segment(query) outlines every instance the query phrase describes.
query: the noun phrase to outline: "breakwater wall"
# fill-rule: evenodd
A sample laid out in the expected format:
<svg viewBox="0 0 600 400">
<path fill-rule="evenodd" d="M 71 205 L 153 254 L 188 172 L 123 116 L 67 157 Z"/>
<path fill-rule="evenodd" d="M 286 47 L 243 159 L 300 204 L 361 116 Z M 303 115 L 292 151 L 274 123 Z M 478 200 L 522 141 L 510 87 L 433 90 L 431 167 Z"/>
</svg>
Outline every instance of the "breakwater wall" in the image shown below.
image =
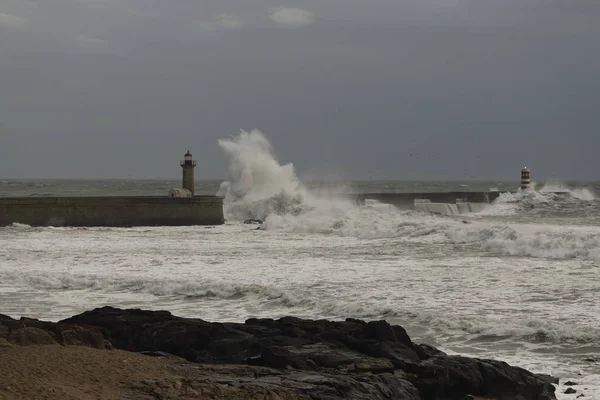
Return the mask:
<svg viewBox="0 0 600 400">
<path fill-rule="evenodd" d="M 401 208 L 415 209 L 415 203 L 426 199 L 432 203 L 445 203 L 449 204 L 466 203 L 478 203 L 489 204 L 498 198 L 501 192 L 494 191 L 486 192 L 458 192 L 441 192 L 419 193 L 370 193 L 351 195 L 358 204 L 363 204 L 369 199 L 378 201 L 382 203 L 391 204 Z"/>
<path fill-rule="evenodd" d="M 187 198 L 173 198 L 158 196 L 129 196 L 125 197 L 113 196 L 101 197 L 8 197 L 0 198 L 0 226 L 5 226 L 14 223 L 19 223 L 35 226 L 103 226 L 120 227 L 143 226 L 171 226 L 216 225 L 224 223 L 222 198 L 215 196 L 198 196 Z"/>
<path fill-rule="evenodd" d="M 489 204 L 481 203 L 469 203 L 471 202 L 453 204 L 447 203 L 435 203 L 429 202 L 415 201 L 414 208 L 418 211 L 446 215 L 456 215 L 468 213 L 474 213 L 482 211 Z"/>
</svg>

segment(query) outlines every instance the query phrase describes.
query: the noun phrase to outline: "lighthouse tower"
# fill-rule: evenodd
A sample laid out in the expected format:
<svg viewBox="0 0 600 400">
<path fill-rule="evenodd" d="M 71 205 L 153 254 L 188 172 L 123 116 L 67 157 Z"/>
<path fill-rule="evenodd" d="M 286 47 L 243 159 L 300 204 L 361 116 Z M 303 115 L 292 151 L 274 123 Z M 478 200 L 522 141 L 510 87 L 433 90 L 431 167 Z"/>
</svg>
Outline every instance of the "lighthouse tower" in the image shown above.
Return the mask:
<svg viewBox="0 0 600 400">
<path fill-rule="evenodd" d="M 530 169 L 526 167 L 524 167 L 521 171 L 521 187 L 520 185 L 521 190 L 525 191 L 530 189 L 531 180 L 530 177 Z"/>
<path fill-rule="evenodd" d="M 194 194 L 194 169 L 196 166 L 196 161 L 192 159 L 192 155 L 188 150 L 184 156 L 184 160 L 179 163 L 183 169 L 183 176 L 182 185 L 183 189 L 189 190 L 193 197 Z"/>
</svg>

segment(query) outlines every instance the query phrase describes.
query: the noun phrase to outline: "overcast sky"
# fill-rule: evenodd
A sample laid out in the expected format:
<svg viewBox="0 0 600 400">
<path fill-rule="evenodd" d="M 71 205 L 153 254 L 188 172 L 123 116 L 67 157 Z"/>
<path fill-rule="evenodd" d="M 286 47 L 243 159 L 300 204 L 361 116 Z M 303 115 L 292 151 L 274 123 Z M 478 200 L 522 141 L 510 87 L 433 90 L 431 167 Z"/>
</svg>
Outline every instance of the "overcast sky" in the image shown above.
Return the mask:
<svg viewBox="0 0 600 400">
<path fill-rule="evenodd" d="M 179 162 L 188 146 L 198 161 L 197 178 L 221 178 L 227 175 L 227 162 L 216 141 L 256 127 L 271 140 L 281 163 L 294 162 L 299 176 L 353 179 L 518 179 L 521 166 L 530 166 L 533 178 L 600 179 L 600 0 L 302 0 L 285 2 L 265 0 L 0 0 L 0 178 L 179 178 Z"/>
</svg>

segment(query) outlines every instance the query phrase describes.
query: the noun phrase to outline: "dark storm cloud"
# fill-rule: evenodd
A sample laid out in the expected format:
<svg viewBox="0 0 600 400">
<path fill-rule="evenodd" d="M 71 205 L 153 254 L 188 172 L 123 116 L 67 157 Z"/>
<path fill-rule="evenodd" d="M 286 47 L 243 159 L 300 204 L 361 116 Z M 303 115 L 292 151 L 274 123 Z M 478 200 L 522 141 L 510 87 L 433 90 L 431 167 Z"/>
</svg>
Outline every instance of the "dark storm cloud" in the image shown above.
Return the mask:
<svg viewBox="0 0 600 400">
<path fill-rule="evenodd" d="M 294 162 L 301 176 L 401 179 L 513 179 L 524 164 L 532 167 L 536 177 L 595 179 L 600 166 L 596 151 L 600 144 L 598 113 L 600 106 L 600 51 L 600 2 L 583 0 L 492 0 L 318 1 L 306 0 L 295 3 L 215 1 L 101 0 L 0 0 L 0 177 L 178 177 L 178 159 L 188 146 L 198 159 L 199 177 L 224 177 L 227 166 L 216 140 L 235 134 L 240 129 L 261 129 L 272 141 L 282 162 Z"/>
</svg>

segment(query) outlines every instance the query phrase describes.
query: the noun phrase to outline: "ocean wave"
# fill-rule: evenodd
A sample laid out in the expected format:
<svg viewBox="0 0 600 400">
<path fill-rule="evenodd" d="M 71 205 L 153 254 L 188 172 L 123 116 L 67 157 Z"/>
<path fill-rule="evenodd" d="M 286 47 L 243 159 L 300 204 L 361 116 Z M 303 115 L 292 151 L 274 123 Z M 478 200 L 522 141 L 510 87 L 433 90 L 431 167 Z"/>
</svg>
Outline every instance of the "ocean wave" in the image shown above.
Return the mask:
<svg viewBox="0 0 600 400">
<path fill-rule="evenodd" d="M 20 230 L 28 230 L 29 228 L 33 228 L 29 225 L 20 223 L 11 223 L 11 224 L 5 227 L 5 228 L 9 229 Z"/>
<path fill-rule="evenodd" d="M 546 184 L 537 191 L 543 193 L 565 193 L 570 195 L 568 196 L 584 201 L 591 201 L 596 198 L 595 194 L 587 188 L 568 188 L 565 184 L 558 182 L 551 182 Z"/>
<path fill-rule="evenodd" d="M 4 226 L 0 226 L 0 234 L 4 232 L 6 233 L 13 234 L 29 232 L 36 231 L 34 230 L 38 229 L 26 224 L 16 223 L 11 223 L 11 224 Z"/>
<path fill-rule="evenodd" d="M 508 319 L 483 316 L 462 316 L 448 312 L 444 313 L 433 311 L 394 312 L 393 320 L 408 326 L 413 325 L 427 328 L 428 334 L 450 341 L 477 343 L 504 342 L 516 343 L 521 342 L 526 343 L 548 345 L 582 345 L 591 344 L 600 346 L 600 328 L 584 324 L 575 324 L 570 321 L 562 321 L 540 317 L 529 317 L 515 316 Z"/>
<path fill-rule="evenodd" d="M 104 292 L 113 292 L 140 293 L 163 297 L 177 297 L 189 300 L 199 299 L 230 300 L 239 300 L 249 298 L 260 300 L 275 302 L 281 305 L 300 305 L 305 303 L 307 299 L 298 299 L 285 292 L 272 287 L 255 284 L 248 284 L 244 285 L 210 281 L 190 282 L 186 280 L 175 280 L 128 278 L 116 278 L 97 275 L 79 275 L 64 273 L 15 272 L 0 272 L 0 281 L 11 285 L 22 286 L 39 290 L 61 291 L 96 290 Z"/>
<path fill-rule="evenodd" d="M 596 198 L 592 192 L 585 188 L 573 189 L 571 190 L 565 189 L 558 191 L 553 187 L 545 187 L 538 191 L 520 191 L 513 193 L 508 192 L 500 194 L 498 198 L 482 211 L 477 214 L 480 216 L 496 216 L 526 214 L 535 215 L 560 216 L 579 216 L 600 211 L 600 201 Z"/>
<path fill-rule="evenodd" d="M 35 290 L 65 292 L 86 290 L 93 292 L 112 293 L 145 294 L 186 303 L 204 302 L 203 308 L 207 302 L 233 302 L 241 307 L 251 305 L 271 315 L 305 315 L 314 318 L 343 319 L 349 317 L 365 319 L 386 319 L 393 323 L 398 323 L 408 328 L 415 326 L 429 330 L 430 334 L 448 341 L 456 340 L 477 342 L 520 341 L 531 343 L 574 343 L 598 343 L 600 331 L 597 327 L 538 317 L 514 316 L 507 320 L 478 315 L 462 315 L 445 311 L 407 309 L 401 304 L 388 304 L 369 300 L 357 301 L 353 299 L 320 293 L 316 295 L 308 288 L 286 288 L 256 284 L 239 284 L 221 281 L 202 281 L 126 278 L 120 278 L 95 275 L 50 274 L 33 272 L 0 272 L 0 282 Z"/>
<path fill-rule="evenodd" d="M 496 254 L 515 256 L 528 256 L 542 258 L 562 259 L 577 258 L 588 260 L 600 261 L 600 229 L 584 227 L 565 227 L 542 225 L 493 224 L 487 223 L 474 223 L 466 227 L 455 227 L 447 230 L 446 235 L 454 244 L 473 244 L 486 251 Z"/>
<path fill-rule="evenodd" d="M 220 140 L 219 144 L 230 160 L 229 172 L 231 179 L 222 183 L 217 195 L 224 196 L 224 213 L 227 220 L 265 219 L 272 214 L 297 214 L 302 212 L 310 205 L 306 204 L 312 197 L 309 192 L 300 182 L 295 173 L 293 164 L 282 165 L 276 160 L 270 143 L 263 134 L 256 130 L 251 132 L 242 131 L 239 136 L 228 140 Z"/>
</svg>

